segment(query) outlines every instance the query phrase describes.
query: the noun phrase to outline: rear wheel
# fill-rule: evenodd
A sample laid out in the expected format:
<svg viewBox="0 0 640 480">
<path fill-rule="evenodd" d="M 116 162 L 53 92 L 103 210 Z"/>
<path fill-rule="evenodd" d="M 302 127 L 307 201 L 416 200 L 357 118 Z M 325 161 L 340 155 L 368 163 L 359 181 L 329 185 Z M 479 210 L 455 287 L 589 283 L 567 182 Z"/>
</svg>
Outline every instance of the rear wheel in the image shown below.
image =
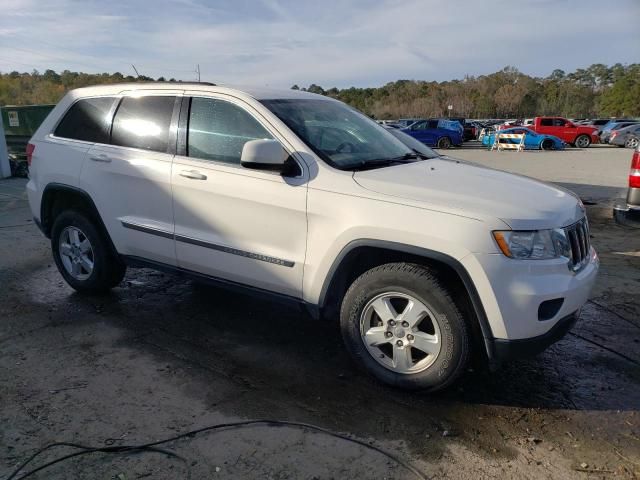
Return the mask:
<svg viewBox="0 0 640 480">
<path fill-rule="evenodd" d="M 428 268 L 416 264 L 392 263 L 373 268 L 356 279 L 344 296 L 341 311 L 341 330 L 345 344 L 358 365 L 383 382 L 398 387 L 409 389 L 423 389 L 434 391 L 447 387 L 463 372 L 469 357 L 469 336 L 467 326 L 449 291 Z"/>
<path fill-rule="evenodd" d="M 575 146 L 579 148 L 587 148 L 591 145 L 591 140 L 588 135 L 579 135 L 575 140 Z"/>
<path fill-rule="evenodd" d="M 437 144 L 437 148 L 442 149 L 447 149 L 451 147 L 451 141 L 449 137 L 442 137 L 438 140 Z"/>
<path fill-rule="evenodd" d="M 639 138 L 637 137 L 629 137 L 625 142 L 624 146 L 627 148 L 637 148 L 639 143 Z"/>
<path fill-rule="evenodd" d="M 68 209 L 57 216 L 52 227 L 51 242 L 53 256 L 57 267 L 64 279 L 71 287 L 80 292 L 95 293 L 107 291 L 118 284 L 123 279 L 126 268 L 119 258 L 112 254 L 108 241 L 96 227 L 90 218 L 82 212 Z"/>
</svg>

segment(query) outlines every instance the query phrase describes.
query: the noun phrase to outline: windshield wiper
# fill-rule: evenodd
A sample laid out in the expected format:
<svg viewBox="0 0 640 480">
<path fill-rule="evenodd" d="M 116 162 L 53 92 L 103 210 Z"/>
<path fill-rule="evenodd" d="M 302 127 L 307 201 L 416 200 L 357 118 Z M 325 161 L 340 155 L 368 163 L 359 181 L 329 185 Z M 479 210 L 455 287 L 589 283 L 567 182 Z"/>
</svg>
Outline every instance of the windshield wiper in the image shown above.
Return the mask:
<svg viewBox="0 0 640 480">
<path fill-rule="evenodd" d="M 420 160 L 428 159 L 430 158 L 418 152 L 413 152 L 411 153 L 407 153 L 401 156 L 397 157 L 373 160 L 364 160 L 356 164 L 350 165 L 347 168 L 359 171 L 384 167 L 393 165 L 402 164 L 413 163 Z"/>
</svg>

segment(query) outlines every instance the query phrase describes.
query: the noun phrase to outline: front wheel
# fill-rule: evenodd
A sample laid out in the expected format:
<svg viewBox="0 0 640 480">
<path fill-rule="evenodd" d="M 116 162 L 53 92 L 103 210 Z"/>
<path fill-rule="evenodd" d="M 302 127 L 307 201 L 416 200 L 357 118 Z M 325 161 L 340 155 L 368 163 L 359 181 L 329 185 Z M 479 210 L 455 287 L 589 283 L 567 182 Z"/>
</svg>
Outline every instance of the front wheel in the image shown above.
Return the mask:
<svg viewBox="0 0 640 480">
<path fill-rule="evenodd" d="M 438 140 L 437 144 L 437 148 L 442 149 L 449 149 L 451 146 L 451 141 L 449 137 L 442 137 Z"/>
<path fill-rule="evenodd" d="M 467 326 L 449 291 L 428 268 L 416 264 L 392 263 L 376 267 L 362 274 L 349 288 L 343 299 L 340 318 L 342 336 L 348 350 L 359 365 L 382 382 L 401 388 L 435 391 L 445 388 L 455 381 L 464 370 L 469 358 L 469 335 Z"/>
<path fill-rule="evenodd" d="M 587 135 L 580 135 L 576 138 L 575 142 L 575 146 L 579 148 L 587 148 L 591 145 L 591 140 L 589 136 Z"/>
<path fill-rule="evenodd" d="M 54 260 L 58 269 L 65 280 L 71 287 L 80 292 L 87 293 L 95 293 L 107 291 L 118 284 L 123 279 L 126 269 L 123 263 L 111 253 L 108 241 L 95 225 L 89 217 L 82 212 L 68 209 L 57 216 L 52 227 L 51 244 Z"/>
</svg>

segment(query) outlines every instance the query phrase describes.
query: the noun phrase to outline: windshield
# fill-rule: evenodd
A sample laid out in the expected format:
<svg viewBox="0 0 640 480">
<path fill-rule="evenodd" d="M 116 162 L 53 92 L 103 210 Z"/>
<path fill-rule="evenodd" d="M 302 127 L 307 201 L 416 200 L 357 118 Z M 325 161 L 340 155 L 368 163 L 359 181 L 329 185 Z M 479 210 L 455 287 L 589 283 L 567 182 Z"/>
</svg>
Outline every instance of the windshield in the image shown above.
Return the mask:
<svg viewBox="0 0 640 480">
<path fill-rule="evenodd" d="M 440 155 L 426 145 L 400 130 L 390 127 L 386 130 L 408 147 L 413 150 L 421 154 L 426 157 L 431 158 L 435 158 Z"/>
<path fill-rule="evenodd" d="M 345 170 L 367 167 L 384 166 L 393 160 L 401 161 L 415 152 L 404 143 L 397 139 L 389 131 L 361 113 L 340 102 L 320 99 L 280 99 L 276 100 L 265 100 L 261 102 L 281 120 L 321 158 L 334 167 Z"/>
</svg>

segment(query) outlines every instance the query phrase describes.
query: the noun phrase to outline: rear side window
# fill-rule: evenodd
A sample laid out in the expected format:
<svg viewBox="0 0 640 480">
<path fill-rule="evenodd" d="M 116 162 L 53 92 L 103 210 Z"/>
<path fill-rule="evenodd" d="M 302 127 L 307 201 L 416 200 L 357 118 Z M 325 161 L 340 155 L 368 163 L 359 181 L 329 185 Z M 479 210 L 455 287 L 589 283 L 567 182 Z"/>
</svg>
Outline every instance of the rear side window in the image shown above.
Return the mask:
<svg viewBox="0 0 640 480">
<path fill-rule="evenodd" d="M 142 97 L 124 97 L 121 102 L 116 112 L 114 119 L 111 138 L 111 144 L 116 145 L 161 152 L 167 152 L 170 136 L 170 126 L 176 97 L 170 96 L 144 96 Z"/>
<path fill-rule="evenodd" d="M 553 126 L 554 122 L 554 120 L 550 118 L 544 118 L 540 120 L 540 125 L 543 126 Z"/>
<path fill-rule="evenodd" d="M 110 97 L 101 97 L 99 98 L 89 98 L 80 100 L 73 104 L 55 130 L 54 135 L 58 137 L 80 140 L 98 143 L 109 143 L 109 132 L 110 122 L 109 113 L 116 98 Z"/>
<path fill-rule="evenodd" d="M 240 164 L 242 150 L 245 143 L 252 140 L 273 138 L 266 129 L 259 124 L 257 120 L 241 108 L 231 103 L 221 100 L 193 97 L 189 117 L 187 148 L 188 156 L 202 159 L 218 161 L 233 164 Z"/>
</svg>

